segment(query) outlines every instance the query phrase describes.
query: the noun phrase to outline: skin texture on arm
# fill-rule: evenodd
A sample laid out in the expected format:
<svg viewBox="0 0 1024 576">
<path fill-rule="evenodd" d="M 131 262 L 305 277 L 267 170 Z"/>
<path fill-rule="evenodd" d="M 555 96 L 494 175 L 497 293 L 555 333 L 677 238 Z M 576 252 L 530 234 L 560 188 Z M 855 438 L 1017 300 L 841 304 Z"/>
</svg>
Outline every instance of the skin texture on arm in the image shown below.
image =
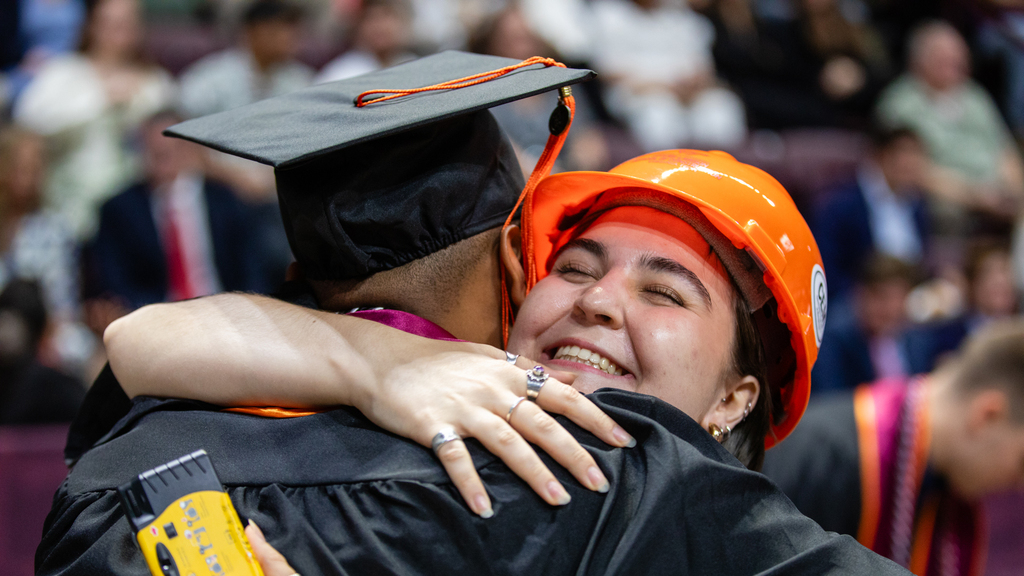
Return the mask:
<svg viewBox="0 0 1024 576">
<path fill-rule="evenodd" d="M 394 332 L 368 321 L 306 309 L 261 296 L 242 294 L 224 294 L 184 302 L 146 306 L 111 324 L 103 336 L 112 369 L 129 396 L 148 395 L 190 398 L 225 405 L 274 405 L 288 407 L 310 407 L 343 404 L 354 405 L 353 387 L 372 382 L 378 374 L 361 354 L 385 351 Z M 342 335 L 338 328 L 346 326 L 366 334 L 362 347 Z"/>
</svg>

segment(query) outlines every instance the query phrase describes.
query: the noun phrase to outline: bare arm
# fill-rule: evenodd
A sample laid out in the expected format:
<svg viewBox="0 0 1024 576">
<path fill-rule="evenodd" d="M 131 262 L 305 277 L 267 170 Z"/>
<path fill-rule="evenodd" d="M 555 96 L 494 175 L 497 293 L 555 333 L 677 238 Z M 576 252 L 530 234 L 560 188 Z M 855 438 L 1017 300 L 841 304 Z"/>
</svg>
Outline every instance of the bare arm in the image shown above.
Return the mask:
<svg viewBox="0 0 1024 576">
<path fill-rule="evenodd" d="M 370 386 L 378 375 L 362 353 L 371 355 L 386 348 L 397 331 L 370 321 L 298 307 L 271 298 L 244 294 L 223 294 L 184 302 L 146 306 L 112 323 L 103 335 L 111 367 L 129 396 L 148 395 L 191 398 L 224 405 L 271 405 L 291 407 L 328 406 L 342 404 L 354 405 L 353 391 L 358 386 Z M 341 333 L 346 329 L 364 337 L 349 340 Z"/>
<path fill-rule="evenodd" d="M 632 445 L 630 436 L 576 390 L 552 378 L 544 386 L 536 403 L 525 402 L 515 410 L 514 418 L 506 419 L 507 411 L 525 391 L 525 368 L 533 364 L 522 358 L 516 366 L 506 362 L 504 352 L 486 345 L 430 340 L 359 318 L 310 310 L 265 297 L 240 294 L 225 294 L 185 302 L 147 306 L 113 323 L 104 335 L 111 367 L 129 395 L 179 396 L 228 405 L 324 406 L 342 404 L 355 406 L 376 424 L 428 447 L 437 431 L 451 425 L 461 437 L 474 437 L 499 457 L 551 504 L 565 504 L 566 494 L 526 441 L 540 445 L 589 489 L 606 490 L 607 482 L 588 453 L 543 410 L 564 414 L 611 445 Z M 485 516 L 491 508 L 488 499 L 463 442 L 451 442 L 439 450 L 439 457 L 471 508 Z"/>
</svg>

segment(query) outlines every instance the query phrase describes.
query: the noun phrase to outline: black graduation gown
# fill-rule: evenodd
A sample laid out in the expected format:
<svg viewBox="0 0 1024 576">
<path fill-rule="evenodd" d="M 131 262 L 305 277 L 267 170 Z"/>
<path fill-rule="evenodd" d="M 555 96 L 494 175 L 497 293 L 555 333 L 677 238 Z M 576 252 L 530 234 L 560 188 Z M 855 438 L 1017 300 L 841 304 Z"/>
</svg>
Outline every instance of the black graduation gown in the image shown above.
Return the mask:
<svg viewBox="0 0 1024 576">
<path fill-rule="evenodd" d="M 295 419 L 270 419 L 219 411 L 197 402 L 141 399 L 107 437 L 82 457 L 58 491 L 36 558 L 37 575 L 146 574 L 146 569 L 114 489 L 142 471 L 203 447 L 207 450 L 241 517 L 253 519 L 302 575 L 443 573 L 494 574 L 910 574 L 846 537 L 828 533 L 803 516 L 767 478 L 746 469 L 682 412 L 652 397 L 618 391 L 601 391 L 590 397 L 639 441 L 634 449 L 611 448 L 562 418 L 562 423 L 588 448 L 608 477 L 612 488 L 607 494 L 591 493 L 545 457 L 573 498 L 567 507 L 549 507 L 503 464 L 472 441 L 468 442 L 476 465 L 492 497 L 495 516 L 484 520 L 470 512 L 429 449 L 388 434 L 350 407 Z"/>
<path fill-rule="evenodd" d="M 852 389 L 822 395 L 812 399 L 800 423 L 784 441 L 767 452 L 762 472 L 776 482 L 802 513 L 813 519 L 827 530 L 856 537 L 861 516 L 861 493 L 860 460 Z"/>
</svg>

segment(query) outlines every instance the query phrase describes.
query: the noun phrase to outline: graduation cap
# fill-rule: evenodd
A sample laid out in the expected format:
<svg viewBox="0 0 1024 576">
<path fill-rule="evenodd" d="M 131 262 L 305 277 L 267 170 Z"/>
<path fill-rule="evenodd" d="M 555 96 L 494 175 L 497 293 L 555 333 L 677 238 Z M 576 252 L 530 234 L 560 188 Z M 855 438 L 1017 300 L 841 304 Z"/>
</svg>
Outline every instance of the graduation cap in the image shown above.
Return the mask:
<svg viewBox="0 0 1024 576">
<path fill-rule="evenodd" d="M 172 126 L 165 133 L 274 167 L 281 210 L 292 249 L 307 278 L 325 280 L 355 279 L 399 266 L 502 224 L 514 209 L 525 185 L 513 148 L 487 108 L 589 79 L 594 72 L 566 68 L 550 60 L 536 58 L 525 61 L 449 51 L 358 77 L 320 85 Z M 560 147 L 571 112 L 552 114 L 552 145 L 530 180 L 531 184 L 547 173 Z M 562 108 L 573 101 L 563 93 Z"/>
</svg>

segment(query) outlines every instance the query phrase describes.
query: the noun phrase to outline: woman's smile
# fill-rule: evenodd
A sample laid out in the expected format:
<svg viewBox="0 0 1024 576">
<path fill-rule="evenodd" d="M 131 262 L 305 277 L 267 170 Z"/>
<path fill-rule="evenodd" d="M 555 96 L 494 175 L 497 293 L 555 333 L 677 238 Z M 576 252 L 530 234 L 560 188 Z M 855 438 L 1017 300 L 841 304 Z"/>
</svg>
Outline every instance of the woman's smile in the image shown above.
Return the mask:
<svg viewBox="0 0 1024 576">
<path fill-rule="evenodd" d="M 555 258 L 550 274 L 535 285 L 520 310 L 509 346 L 556 368 L 578 374 L 574 386 L 585 394 L 607 386 L 661 397 L 699 420 L 714 404 L 726 375 L 730 373 L 735 323 L 733 300 L 736 296 L 726 271 L 705 240 L 692 227 L 676 217 L 650 208 L 632 207 L 612 209 L 597 218 L 585 232 L 568 242 Z"/>
</svg>

